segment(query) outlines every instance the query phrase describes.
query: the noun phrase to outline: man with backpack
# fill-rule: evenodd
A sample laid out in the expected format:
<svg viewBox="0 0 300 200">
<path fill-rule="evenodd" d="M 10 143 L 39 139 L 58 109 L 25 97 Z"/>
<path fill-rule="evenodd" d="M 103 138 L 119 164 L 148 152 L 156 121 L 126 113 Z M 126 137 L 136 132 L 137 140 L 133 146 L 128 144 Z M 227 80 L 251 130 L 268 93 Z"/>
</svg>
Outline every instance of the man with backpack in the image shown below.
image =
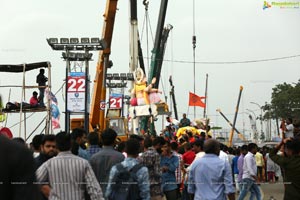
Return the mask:
<svg viewBox="0 0 300 200">
<path fill-rule="evenodd" d="M 139 153 L 140 147 L 140 143 L 135 139 L 129 139 L 126 143 L 127 158 L 122 162 L 113 166 L 111 169 L 105 195 L 109 200 L 139 200 L 137 199 L 146 200 L 150 200 L 150 187 L 148 169 L 139 163 L 137 159 Z"/>
</svg>

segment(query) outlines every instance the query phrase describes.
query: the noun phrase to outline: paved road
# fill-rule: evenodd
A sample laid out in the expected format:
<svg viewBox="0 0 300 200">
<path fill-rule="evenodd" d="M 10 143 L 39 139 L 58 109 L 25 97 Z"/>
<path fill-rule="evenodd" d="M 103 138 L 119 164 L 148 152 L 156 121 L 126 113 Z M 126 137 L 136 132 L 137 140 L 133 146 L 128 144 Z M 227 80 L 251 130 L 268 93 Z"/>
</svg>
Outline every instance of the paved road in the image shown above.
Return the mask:
<svg viewBox="0 0 300 200">
<path fill-rule="evenodd" d="M 284 186 L 282 182 L 283 181 L 279 181 L 279 182 L 271 184 L 267 183 L 261 183 L 261 186 L 260 186 L 262 193 L 263 200 L 281 200 L 283 199 L 284 191 Z M 249 199 L 249 195 L 246 195 L 248 196 L 244 199 Z M 239 195 L 235 196 L 238 197 L 238 196 Z"/>
<path fill-rule="evenodd" d="M 264 198 L 262 199 L 268 200 L 273 198 L 275 200 L 281 200 L 283 199 L 284 191 L 284 187 L 283 182 L 277 182 L 272 184 L 266 183 L 261 184 L 261 188 L 263 192 L 264 196 Z"/>
</svg>

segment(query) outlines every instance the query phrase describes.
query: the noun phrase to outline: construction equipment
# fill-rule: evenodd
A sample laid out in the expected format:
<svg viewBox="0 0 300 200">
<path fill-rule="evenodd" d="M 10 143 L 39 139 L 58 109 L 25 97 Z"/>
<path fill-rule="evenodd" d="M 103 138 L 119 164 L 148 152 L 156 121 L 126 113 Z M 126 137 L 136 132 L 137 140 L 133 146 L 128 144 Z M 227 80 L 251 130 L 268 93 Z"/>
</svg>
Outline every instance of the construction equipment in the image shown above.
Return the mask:
<svg viewBox="0 0 300 200">
<path fill-rule="evenodd" d="M 215 110 L 220 113 L 220 114 L 228 123 L 232 128 L 233 130 L 237 132 L 238 136 L 241 140 L 246 141 L 246 140 L 242 133 L 235 128 L 237 127 L 233 126 L 233 125 L 226 116 L 222 113 L 220 109 Z M 231 136 L 231 140 L 229 140 L 228 145 L 228 146 L 232 146 L 232 137 L 234 136 Z"/>
<path fill-rule="evenodd" d="M 239 105 L 241 97 L 242 91 L 243 91 L 243 87 L 241 85 L 240 88 L 238 99 L 236 108 L 235 113 L 234 119 L 233 122 L 232 128 L 230 132 L 229 141 L 229 146 L 233 145 L 232 144 L 232 141 L 235 127 L 236 123 L 237 115 L 238 115 Z"/>
<path fill-rule="evenodd" d="M 154 78 L 157 80 L 152 84 L 152 88 L 158 89 L 159 85 L 161 71 L 166 44 L 168 36 L 170 31 L 173 27 L 171 25 L 167 25 L 164 29 L 164 24 L 166 13 L 167 8 L 168 0 L 162 0 L 161 3 L 157 26 L 155 39 L 154 43 L 154 47 L 152 51 L 151 64 L 148 79 L 148 83 L 151 83 Z M 130 106 L 130 116 L 134 119 L 133 124 L 133 131 L 135 134 L 144 133 L 148 133 L 152 135 L 156 135 L 154 124 L 154 120 L 156 117 L 156 115 L 169 113 L 168 107 L 166 103 L 155 104 L 134 106 Z M 143 69 L 141 65 L 141 69 L 145 72 L 144 67 Z M 143 3 L 146 7 L 148 4 Z M 141 51 L 139 51 L 139 55 L 141 55 Z"/>
<path fill-rule="evenodd" d="M 178 117 L 177 106 L 175 97 L 174 84 L 173 86 L 172 76 L 169 77 L 169 82 L 171 87 L 170 94 L 172 98 L 172 100 L 174 112 L 175 119 L 179 120 L 178 119 Z"/>
<path fill-rule="evenodd" d="M 107 74 L 107 69 L 111 67 L 112 63 L 109 59 L 111 51 L 111 45 L 118 0 L 107 0 L 104 16 L 104 20 L 102 38 L 106 43 L 106 48 L 99 53 L 91 101 L 89 124 L 89 131 L 96 130 L 102 131 L 108 127 L 114 128 L 115 126 L 121 140 L 125 140 L 128 136 L 129 133 L 127 120 L 124 116 L 124 92 L 119 100 L 111 96 L 115 94 L 109 89 L 110 96 L 109 99 L 109 106 L 107 106 L 106 97 L 106 88 L 121 88 L 126 86 L 127 81 L 132 81 L 133 85 L 133 72 L 136 70 L 139 56 L 142 52 L 138 48 L 137 16 L 137 11 L 136 0 L 130 0 L 131 16 L 130 25 L 131 23 L 130 45 L 131 43 L 130 51 L 131 55 L 130 64 L 130 75 L 123 79 L 117 77 L 122 77 L 114 74 L 111 75 Z M 156 77 L 157 82 L 156 87 L 158 86 L 164 50 L 169 31 L 171 30 L 172 26 L 169 26 L 162 31 L 164 22 L 167 4 L 167 0 L 163 0 L 161 4 L 161 8 L 157 33 L 155 45 L 153 52 L 151 68 L 150 76 L 151 78 Z M 82 119 L 71 119 L 71 128 L 82 127 L 84 120 Z M 153 109 L 150 114 L 151 115 L 157 111 L 163 110 L 164 111 L 169 109 L 165 105 L 161 106 L 152 105 Z M 111 103 L 119 101 L 120 107 L 113 107 Z M 117 80 L 124 82 L 116 83 Z"/>
<path fill-rule="evenodd" d="M 119 128 L 115 128 L 118 134 L 118 137 L 122 140 L 126 139 L 128 134 L 128 130 L 127 119 L 122 115 L 123 111 L 124 95 L 119 99 L 118 99 L 121 104 L 121 108 L 117 107 L 112 108 L 111 105 L 116 99 L 112 98 L 109 98 L 110 103 L 107 109 L 106 94 L 107 78 L 107 69 L 111 67 L 112 63 L 109 58 L 111 51 L 111 45 L 113 32 L 118 0 L 107 0 L 106 5 L 105 12 L 103 16 L 104 20 L 102 34 L 102 38 L 106 43 L 106 48 L 100 51 L 97 64 L 95 77 L 91 101 L 90 113 L 89 124 L 89 130 L 92 131 L 96 130 L 101 131 L 109 127 L 114 128 L 114 124 Z M 84 120 L 76 118 L 71 120 L 71 129 L 78 127 L 82 127 Z M 111 88 L 117 87 L 122 85 L 117 85 L 118 83 L 113 82 L 114 78 L 113 74 L 110 84 Z M 126 75 L 126 80 L 133 80 L 132 75 Z M 118 78 L 115 76 L 116 79 L 122 81 L 122 78 Z"/>
</svg>

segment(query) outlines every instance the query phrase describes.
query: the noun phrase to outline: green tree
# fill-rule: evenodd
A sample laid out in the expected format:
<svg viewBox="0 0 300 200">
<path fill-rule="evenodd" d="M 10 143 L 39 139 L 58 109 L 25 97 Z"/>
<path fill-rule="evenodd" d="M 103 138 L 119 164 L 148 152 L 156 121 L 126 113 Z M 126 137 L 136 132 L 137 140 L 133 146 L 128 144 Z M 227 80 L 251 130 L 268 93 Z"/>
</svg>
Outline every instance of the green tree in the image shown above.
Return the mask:
<svg viewBox="0 0 300 200">
<path fill-rule="evenodd" d="M 296 118 L 300 118 L 300 78 L 297 84 L 289 84 L 284 82 L 283 84 L 279 84 L 274 87 L 272 92 L 271 103 L 267 103 L 261 108 L 265 111 L 264 118 L 264 119 L 268 119 L 285 118 L 289 117 Z"/>
</svg>

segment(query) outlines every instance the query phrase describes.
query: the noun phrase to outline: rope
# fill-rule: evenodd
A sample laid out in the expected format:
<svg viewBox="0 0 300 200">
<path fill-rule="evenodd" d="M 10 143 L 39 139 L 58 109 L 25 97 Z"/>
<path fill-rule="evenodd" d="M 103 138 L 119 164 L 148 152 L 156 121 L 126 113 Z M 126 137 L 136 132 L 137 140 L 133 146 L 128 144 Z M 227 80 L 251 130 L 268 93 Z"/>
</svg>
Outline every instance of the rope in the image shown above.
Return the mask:
<svg viewBox="0 0 300 200">
<path fill-rule="evenodd" d="M 146 49 L 147 53 L 147 57 L 143 57 L 147 59 L 147 66 L 148 74 L 149 72 L 150 65 L 149 60 L 151 59 L 149 51 L 149 30 L 150 28 L 151 40 L 152 38 L 152 43 L 154 43 L 154 38 L 153 33 L 149 16 L 148 8 L 149 4 L 149 1 L 146 1 L 144 0 L 143 3 L 145 6 L 145 13 L 143 22 L 141 38 L 141 42 L 143 39 L 143 35 L 145 27 L 146 25 L 146 44 L 147 48 Z M 148 75 L 149 77 L 149 73 Z"/>
<path fill-rule="evenodd" d="M 23 122 L 27 119 L 31 117 L 31 116 L 35 114 L 36 113 L 31 113 L 29 116 L 19 122 L 18 122 L 8 128 L 10 129 L 18 125 Z"/>
<path fill-rule="evenodd" d="M 25 137 L 25 141 L 27 141 L 31 136 L 40 126 L 43 122 L 43 120 L 44 122 L 46 118 L 45 116 L 42 120 L 37 126 L 30 134 L 26 139 Z M 45 128 L 42 130 L 42 133 L 45 129 Z"/>
</svg>

